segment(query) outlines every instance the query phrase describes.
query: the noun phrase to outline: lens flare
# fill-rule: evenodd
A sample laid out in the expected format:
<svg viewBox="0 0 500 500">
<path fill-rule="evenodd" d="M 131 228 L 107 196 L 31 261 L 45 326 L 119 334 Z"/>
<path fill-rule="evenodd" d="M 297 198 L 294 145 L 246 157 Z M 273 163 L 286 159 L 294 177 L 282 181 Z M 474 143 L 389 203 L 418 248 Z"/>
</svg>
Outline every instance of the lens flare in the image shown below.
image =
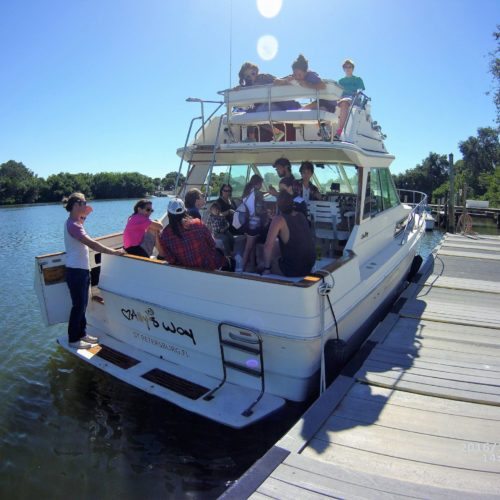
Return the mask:
<svg viewBox="0 0 500 500">
<path fill-rule="evenodd" d="M 282 0 L 257 0 L 256 5 L 257 3 L 257 8 L 260 14 L 264 17 L 268 18 L 272 18 L 279 14 L 282 6 Z"/>
<path fill-rule="evenodd" d="M 267 61 L 271 60 L 275 58 L 278 52 L 278 41 L 274 36 L 270 35 L 264 35 L 259 38 L 257 44 L 257 52 L 260 58 Z"/>
</svg>

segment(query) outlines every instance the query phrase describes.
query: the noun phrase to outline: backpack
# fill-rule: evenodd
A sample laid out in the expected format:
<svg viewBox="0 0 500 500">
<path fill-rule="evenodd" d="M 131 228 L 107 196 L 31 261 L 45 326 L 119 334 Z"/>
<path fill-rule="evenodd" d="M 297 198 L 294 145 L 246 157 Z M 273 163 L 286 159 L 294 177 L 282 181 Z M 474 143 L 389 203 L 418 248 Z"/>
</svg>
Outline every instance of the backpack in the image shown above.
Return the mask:
<svg viewBox="0 0 500 500">
<path fill-rule="evenodd" d="M 250 212 L 244 200 L 237 208 L 233 215 L 232 225 L 235 229 L 239 230 L 244 231 L 247 226 L 248 226 L 250 218 Z"/>
</svg>

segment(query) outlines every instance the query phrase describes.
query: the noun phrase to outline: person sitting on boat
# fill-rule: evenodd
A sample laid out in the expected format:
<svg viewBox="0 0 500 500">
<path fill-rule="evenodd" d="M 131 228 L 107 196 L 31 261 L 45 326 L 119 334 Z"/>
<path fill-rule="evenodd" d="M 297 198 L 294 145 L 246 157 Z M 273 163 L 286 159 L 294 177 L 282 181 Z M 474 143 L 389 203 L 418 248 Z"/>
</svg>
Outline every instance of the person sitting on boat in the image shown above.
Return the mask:
<svg viewBox="0 0 500 500">
<path fill-rule="evenodd" d="M 92 212 L 92 208 L 87 204 L 84 194 L 76 192 L 70 195 L 64 208 L 69 212 L 69 216 L 64 225 L 64 239 L 66 255 L 65 265 L 66 269 L 66 281 L 71 296 L 72 306 L 68 323 L 68 338 L 70 347 L 78 349 L 88 349 L 98 343 L 98 338 L 87 334 L 86 329 L 87 324 L 85 315 L 88 302 L 90 283 L 90 272 L 89 247 L 97 252 L 115 255 L 124 255 L 124 250 L 116 250 L 103 245 L 91 238 L 84 229 L 82 219 Z"/>
<path fill-rule="evenodd" d="M 284 78 L 275 80 L 274 85 L 280 85 L 289 84 L 296 82 L 303 87 L 319 90 L 326 89 L 326 84 L 325 83 L 316 72 L 309 70 L 308 61 L 301 53 L 292 64 L 292 75 L 288 76 Z M 319 104 L 320 108 L 331 112 L 335 112 L 336 105 L 335 101 L 320 99 Z M 302 107 L 304 109 L 317 109 L 316 101 Z"/>
<path fill-rule="evenodd" d="M 347 58 L 342 65 L 346 76 L 338 81 L 339 85 L 343 88 L 343 92 L 341 98 L 337 103 L 340 109 L 340 114 L 338 128 L 334 138 L 340 139 L 340 137 L 346 122 L 350 106 L 354 97 L 359 90 L 365 90 L 364 82 L 361 78 L 353 75 L 354 65 L 353 61 Z"/>
<path fill-rule="evenodd" d="M 228 222 L 230 226 L 230 230 L 233 234 L 237 234 L 237 231 L 232 228 L 232 222 L 234 213 L 236 209 L 236 204 L 232 198 L 232 186 L 229 184 L 223 184 L 220 189 L 219 193 L 219 197 L 217 201 L 221 209 L 221 214 L 225 217 Z"/>
<path fill-rule="evenodd" d="M 289 177 L 296 182 L 294 177 L 291 171 L 291 163 L 287 158 L 281 157 L 276 160 L 273 165 L 280 179 L 287 177 Z M 278 191 L 272 185 L 268 185 L 268 192 L 272 195 L 276 197 L 278 196 Z M 294 188 L 294 192 L 298 192 L 298 187 L 297 184 Z"/>
<path fill-rule="evenodd" d="M 293 192 L 296 185 L 296 181 L 291 177 L 285 177 L 280 180 L 279 187 L 279 191 L 282 192 L 284 191 L 295 197 L 293 200 L 294 210 L 303 214 L 308 219 L 308 210 L 307 205 L 303 197 Z"/>
<path fill-rule="evenodd" d="M 276 77 L 272 75 L 259 73 L 259 69 L 258 66 L 250 62 L 245 62 L 242 66 L 239 73 L 239 78 L 240 88 L 258 85 L 274 84 Z M 271 111 L 277 110 L 300 109 L 300 104 L 295 101 L 283 101 L 281 102 L 275 102 L 271 103 Z M 269 103 L 254 103 L 251 109 L 246 110 L 249 112 L 254 112 L 269 111 Z M 284 136 L 284 132 L 274 127 L 273 132 L 275 141 L 279 141 Z"/>
<path fill-rule="evenodd" d="M 152 254 L 156 241 L 156 237 L 163 227 L 160 221 L 155 221 L 150 219 L 150 215 L 154 211 L 152 207 L 152 202 L 147 199 L 141 199 L 135 204 L 133 213 L 128 219 L 123 235 L 123 245 L 125 250 L 128 254 L 140 256 L 149 258 Z"/>
<path fill-rule="evenodd" d="M 294 210 L 294 196 L 286 191 L 281 191 L 278 197 L 278 207 L 280 214 L 273 217 L 264 246 L 264 257 L 262 269 L 262 275 L 273 273 L 291 277 L 305 276 L 310 273 L 315 263 L 316 253 L 314 242 L 307 219 L 303 214 Z M 281 256 L 273 259 L 275 243 L 278 237 Z"/>
<path fill-rule="evenodd" d="M 271 74 L 259 73 L 259 69 L 257 65 L 251 62 L 245 62 L 241 67 L 238 75 L 239 79 L 240 88 L 245 87 L 256 85 L 261 85 L 272 84 L 277 78 Z"/>
<path fill-rule="evenodd" d="M 221 241 L 224 247 L 224 251 L 225 255 L 230 255 L 233 248 L 233 239 L 232 235 L 229 231 L 230 224 L 224 215 L 222 215 L 220 204 L 215 200 L 210 207 L 208 216 L 206 220 L 206 225 L 211 232 L 213 237 Z"/>
<path fill-rule="evenodd" d="M 160 256 L 170 264 L 209 270 L 229 270 L 234 269 L 234 265 L 217 249 L 214 239 L 209 229 L 200 219 L 192 218 L 187 212 L 183 200 L 176 198 L 171 200 L 168 206 L 168 214 L 169 224 L 161 232 L 159 240 L 161 248 Z"/>
<path fill-rule="evenodd" d="M 263 183 L 263 178 L 255 173 L 250 179 L 244 189 L 242 196 L 242 202 L 246 207 L 249 219 L 242 232 L 246 235 L 246 240 L 242 263 L 243 270 L 250 261 L 249 266 L 252 270 L 255 266 L 255 252 L 258 239 L 265 239 L 265 235 L 268 227 L 268 216 L 264 201 L 263 194 L 261 190 Z"/>
<path fill-rule="evenodd" d="M 200 209 L 205 206 L 205 198 L 203 193 L 199 189 L 193 188 L 188 191 L 185 196 L 185 205 L 187 212 L 192 218 L 201 219 Z"/>
<path fill-rule="evenodd" d="M 313 200 L 321 200 L 321 194 L 319 190 L 310 180 L 314 173 L 314 166 L 312 162 L 308 161 L 304 161 L 301 165 L 299 170 L 301 175 L 301 179 L 297 182 L 298 190 L 298 194 L 304 199 L 306 203 Z"/>
</svg>

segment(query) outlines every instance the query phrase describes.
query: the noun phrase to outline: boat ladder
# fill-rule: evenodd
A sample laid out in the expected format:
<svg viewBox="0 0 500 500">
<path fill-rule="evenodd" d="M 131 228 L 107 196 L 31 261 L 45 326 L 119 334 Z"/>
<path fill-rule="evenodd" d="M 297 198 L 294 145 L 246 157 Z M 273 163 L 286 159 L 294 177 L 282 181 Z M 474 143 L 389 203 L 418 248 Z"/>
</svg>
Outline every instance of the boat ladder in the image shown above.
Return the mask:
<svg viewBox="0 0 500 500">
<path fill-rule="evenodd" d="M 226 323 L 220 323 L 218 327 L 219 340 L 223 373 L 223 378 L 219 385 L 206 394 L 203 399 L 210 400 L 214 398 L 214 394 L 227 382 L 228 376 L 228 369 L 237 371 L 251 377 L 260 379 L 260 392 L 256 399 L 240 414 L 246 417 L 252 415 L 254 406 L 259 402 L 263 395 L 265 390 L 265 384 L 263 354 L 263 344 L 261 335 L 249 329 Z"/>
</svg>

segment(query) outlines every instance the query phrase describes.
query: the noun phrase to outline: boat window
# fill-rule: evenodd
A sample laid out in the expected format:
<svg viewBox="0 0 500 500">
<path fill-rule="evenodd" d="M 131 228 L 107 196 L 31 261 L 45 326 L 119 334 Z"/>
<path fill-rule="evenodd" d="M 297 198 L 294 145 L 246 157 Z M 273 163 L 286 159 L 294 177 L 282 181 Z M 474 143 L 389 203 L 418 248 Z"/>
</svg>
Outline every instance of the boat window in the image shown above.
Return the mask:
<svg viewBox="0 0 500 500">
<path fill-rule="evenodd" d="M 313 181 L 317 186 L 323 194 L 333 191 L 337 191 L 341 193 L 357 194 L 358 182 L 358 171 L 357 167 L 353 165 L 335 164 L 323 164 L 317 163 L 315 166 L 315 173 Z"/>
<path fill-rule="evenodd" d="M 249 167 L 248 165 L 215 165 L 212 170 L 210 182 L 210 195 L 209 200 L 214 200 L 218 198 L 221 186 L 228 183 L 232 185 L 233 191 L 232 193 L 233 197 L 240 197 L 247 182 L 247 174 Z M 204 193 L 206 188 L 205 185 L 201 188 Z"/>
<path fill-rule="evenodd" d="M 389 170 L 384 168 L 385 169 L 379 169 L 380 183 L 381 185 L 384 209 L 388 209 L 398 205 L 399 204 L 399 200 L 395 186 L 391 175 Z"/>
<path fill-rule="evenodd" d="M 384 168 L 371 168 L 368 174 L 365 197 L 364 213 L 363 218 L 373 216 L 383 211 L 393 207 L 399 204 L 399 200 L 397 194 L 392 177 L 388 169 Z"/>
</svg>

